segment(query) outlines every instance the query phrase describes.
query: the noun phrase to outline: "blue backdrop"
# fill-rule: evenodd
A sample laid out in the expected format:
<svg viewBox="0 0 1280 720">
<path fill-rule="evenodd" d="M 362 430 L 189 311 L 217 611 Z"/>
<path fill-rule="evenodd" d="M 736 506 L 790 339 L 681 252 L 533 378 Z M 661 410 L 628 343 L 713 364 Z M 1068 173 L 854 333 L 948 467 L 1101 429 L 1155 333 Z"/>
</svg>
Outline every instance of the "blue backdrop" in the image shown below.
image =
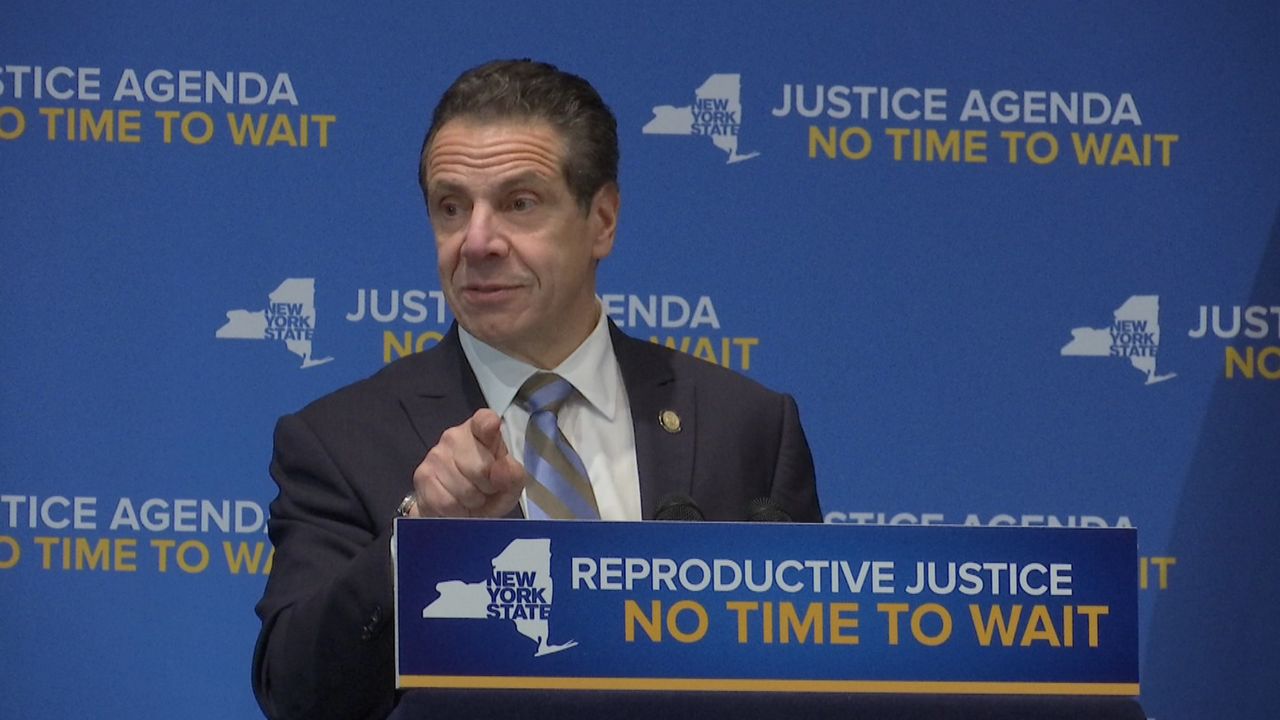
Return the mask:
<svg viewBox="0 0 1280 720">
<path fill-rule="evenodd" d="M 1143 704 L 1154 718 L 1270 715 L 1280 626 L 1270 615 L 1280 576 L 1266 565 L 1278 543 L 1280 442 L 1280 137 L 1274 130 L 1280 111 L 1280 9 L 1275 4 L 1113 3 L 650 3 L 624 10 L 579 1 L 541 4 L 261 3 L 86 5 L 18 0 L 7 4 L 0 20 L 0 337 L 0 692 L 14 717 L 256 717 L 247 670 L 269 553 L 262 514 L 274 493 L 266 471 L 274 419 L 438 336 L 451 320 L 440 304 L 431 237 L 415 180 L 417 151 L 434 101 L 459 71 L 493 57 L 537 56 L 590 78 L 618 114 L 622 147 L 623 214 L 616 250 L 601 269 L 606 308 L 625 329 L 729 366 L 798 397 L 830 522 L 1134 525 L 1139 529 Z"/>
</svg>

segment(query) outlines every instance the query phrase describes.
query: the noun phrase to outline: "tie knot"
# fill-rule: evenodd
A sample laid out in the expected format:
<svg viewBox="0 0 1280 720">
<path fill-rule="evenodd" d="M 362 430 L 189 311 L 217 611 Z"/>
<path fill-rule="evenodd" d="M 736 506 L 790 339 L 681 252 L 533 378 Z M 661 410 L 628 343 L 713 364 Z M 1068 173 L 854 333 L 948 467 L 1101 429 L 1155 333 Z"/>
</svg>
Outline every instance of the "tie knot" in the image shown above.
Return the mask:
<svg viewBox="0 0 1280 720">
<path fill-rule="evenodd" d="M 524 383 L 516 394 L 516 401 L 532 415 L 538 412 L 547 411 L 556 414 L 567 399 L 575 390 L 572 384 L 563 378 L 553 373 L 535 373 Z"/>
</svg>

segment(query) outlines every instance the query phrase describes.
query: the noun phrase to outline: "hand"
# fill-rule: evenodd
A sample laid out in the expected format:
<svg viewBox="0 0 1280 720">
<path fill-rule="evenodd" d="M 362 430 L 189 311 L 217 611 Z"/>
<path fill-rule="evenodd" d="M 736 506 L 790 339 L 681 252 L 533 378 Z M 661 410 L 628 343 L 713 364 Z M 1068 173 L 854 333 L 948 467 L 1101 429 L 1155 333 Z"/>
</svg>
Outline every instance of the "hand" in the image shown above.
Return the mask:
<svg viewBox="0 0 1280 720">
<path fill-rule="evenodd" d="M 469 420 L 446 431 L 415 470 L 413 478 L 416 501 L 409 514 L 413 517 L 503 517 L 515 507 L 524 488 L 527 475 L 522 465 L 509 454 L 501 432 L 501 418 L 490 409 L 479 409 Z"/>
</svg>

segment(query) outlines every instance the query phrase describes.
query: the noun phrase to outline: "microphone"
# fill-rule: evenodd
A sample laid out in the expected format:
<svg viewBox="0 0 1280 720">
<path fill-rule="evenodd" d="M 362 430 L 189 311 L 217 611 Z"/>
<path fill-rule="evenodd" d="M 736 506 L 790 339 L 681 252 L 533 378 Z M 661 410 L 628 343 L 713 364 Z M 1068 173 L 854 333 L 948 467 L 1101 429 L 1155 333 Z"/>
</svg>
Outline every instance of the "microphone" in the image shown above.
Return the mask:
<svg viewBox="0 0 1280 720">
<path fill-rule="evenodd" d="M 757 522 L 793 522 L 792 517 L 770 498 L 763 497 L 751 500 L 747 507 L 748 521 Z"/>
<path fill-rule="evenodd" d="M 654 520 L 661 521 L 701 521 L 705 520 L 704 514 L 692 499 L 686 495 L 672 494 L 665 497 L 659 504 L 654 516 Z"/>
</svg>

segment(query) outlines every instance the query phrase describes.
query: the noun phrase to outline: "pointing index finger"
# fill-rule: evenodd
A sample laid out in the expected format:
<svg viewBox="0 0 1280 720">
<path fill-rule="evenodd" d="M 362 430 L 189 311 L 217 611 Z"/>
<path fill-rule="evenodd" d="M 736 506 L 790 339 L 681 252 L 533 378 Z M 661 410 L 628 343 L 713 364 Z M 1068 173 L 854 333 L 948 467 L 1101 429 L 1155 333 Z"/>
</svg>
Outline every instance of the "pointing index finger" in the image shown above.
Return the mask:
<svg viewBox="0 0 1280 720">
<path fill-rule="evenodd" d="M 482 408 L 473 415 L 469 424 L 472 435 L 481 446 L 490 453 L 495 460 L 500 460 L 508 455 L 508 449 L 502 435 L 502 419 L 492 409 Z"/>
</svg>

